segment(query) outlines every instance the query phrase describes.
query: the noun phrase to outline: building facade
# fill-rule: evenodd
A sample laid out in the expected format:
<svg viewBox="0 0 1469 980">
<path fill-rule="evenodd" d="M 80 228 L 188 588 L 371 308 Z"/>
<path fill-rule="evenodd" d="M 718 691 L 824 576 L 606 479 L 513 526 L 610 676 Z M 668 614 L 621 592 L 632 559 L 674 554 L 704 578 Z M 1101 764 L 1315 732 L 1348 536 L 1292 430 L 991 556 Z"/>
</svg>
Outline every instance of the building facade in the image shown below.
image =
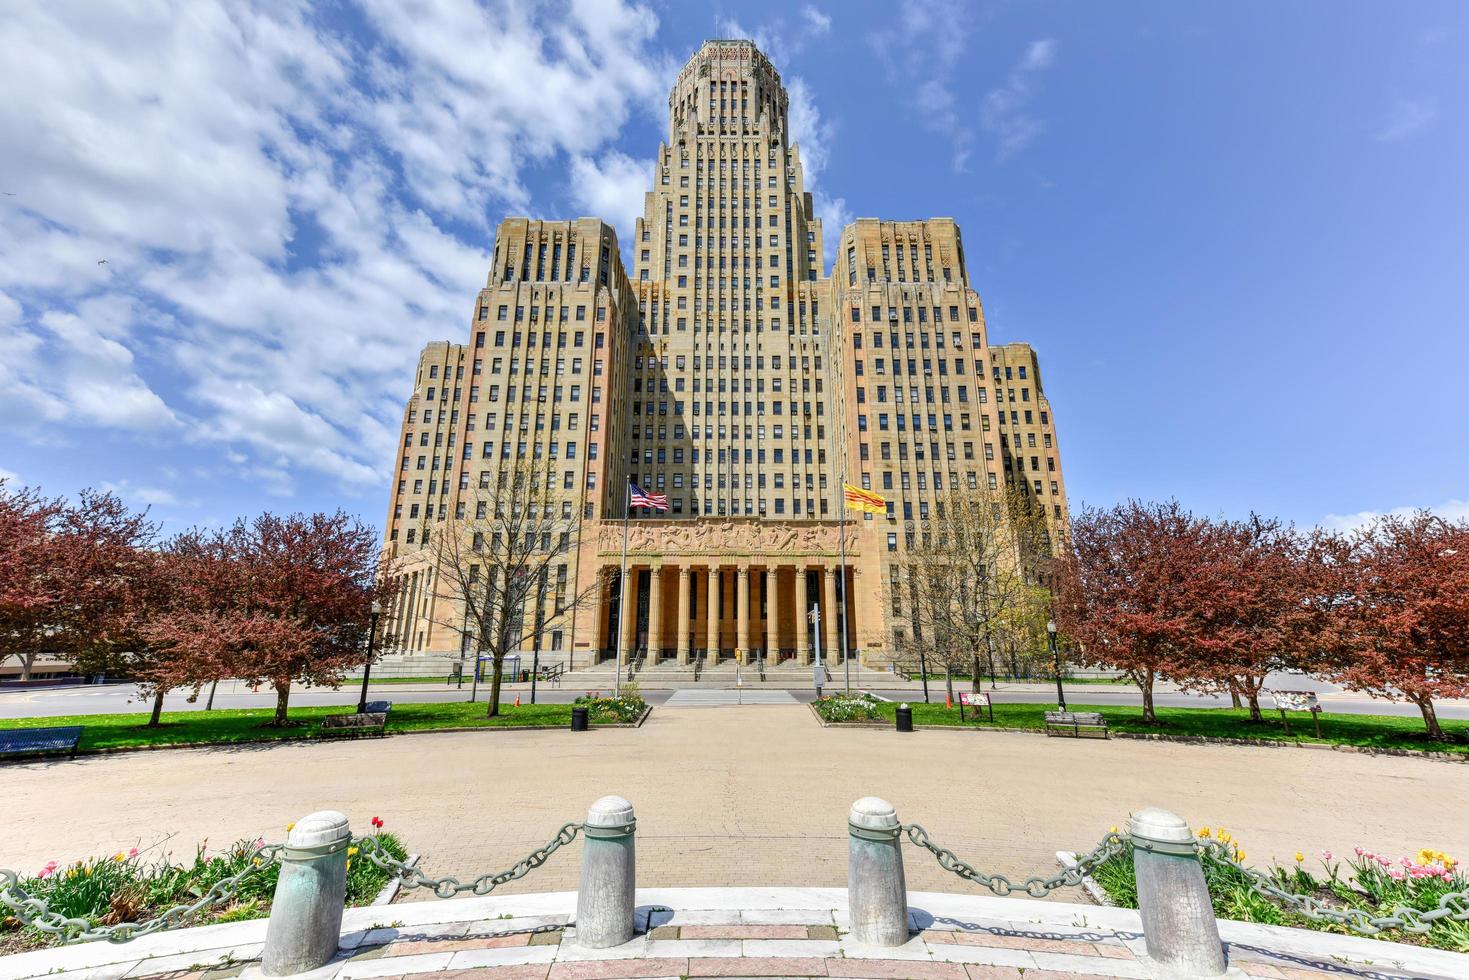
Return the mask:
<svg viewBox="0 0 1469 980">
<path fill-rule="evenodd" d="M 538 460 L 574 492 L 575 542 L 558 572 L 594 599 L 564 615 L 546 644 L 552 658 L 579 667 L 633 652 L 653 665 L 725 660 L 806 665 L 818 643 L 837 661 L 843 653 L 882 663 L 893 643 L 884 597 L 887 582 L 935 499 L 950 491 L 1011 488 L 1031 496 L 1058 535 L 1064 533 L 1067 510 L 1054 425 L 1034 352 L 1026 345 L 989 346 L 980 300 L 970 283 L 959 227 L 949 218 L 896 222 L 861 219 L 839 232 L 831 273 L 824 271 L 824 231 L 806 192 L 799 148 L 788 140 L 788 99 L 774 65 L 749 41 L 709 41 L 683 67 L 670 94 L 668 141 L 660 145 L 626 270 L 614 231 L 600 220 L 501 222 L 487 284 L 475 301 L 468 344 L 431 343 L 421 355 L 415 392 L 406 406 L 385 538 L 399 588 L 387 645 L 402 651 L 456 652 L 471 645 L 452 597 L 435 582 L 435 556 L 473 491 L 510 460 Z M 843 480 L 878 492 L 888 502 L 885 516 L 843 510 Z M 628 482 L 668 497 L 668 512 L 624 515 Z"/>
</svg>

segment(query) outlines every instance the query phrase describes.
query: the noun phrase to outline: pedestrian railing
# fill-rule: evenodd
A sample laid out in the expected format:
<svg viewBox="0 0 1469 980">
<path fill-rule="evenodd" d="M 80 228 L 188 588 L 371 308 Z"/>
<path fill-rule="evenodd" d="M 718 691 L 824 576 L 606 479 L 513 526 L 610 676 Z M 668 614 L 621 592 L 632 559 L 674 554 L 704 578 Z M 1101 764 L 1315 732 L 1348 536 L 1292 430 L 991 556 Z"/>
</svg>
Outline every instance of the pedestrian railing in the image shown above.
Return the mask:
<svg viewBox="0 0 1469 980">
<path fill-rule="evenodd" d="M 1158 974 L 1209 978 L 1226 975 L 1228 968 L 1204 874 L 1204 863 L 1228 866 L 1244 874 L 1254 890 L 1296 914 L 1370 936 L 1397 929 L 1422 934 L 1440 922 L 1469 922 L 1469 892 L 1446 893 L 1430 911 L 1398 905 L 1385 915 L 1331 907 L 1318 897 L 1290 892 L 1273 879 L 1240 863 L 1232 850 L 1215 841 L 1198 841 L 1181 818 L 1160 809 L 1146 809 L 1130 818 L 1125 833 L 1110 832 L 1089 852 L 1058 874 L 1013 880 L 1001 873 L 986 873 L 935 842 L 920 824 L 901 824 L 892 804 L 868 796 L 855 802 L 848 813 L 849 861 L 848 900 L 853 941 L 878 946 L 898 946 L 910 941 L 910 928 L 902 845 L 905 839 L 947 871 L 1000 897 L 1021 894 L 1040 899 L 1059 889 L 1082 885 L 1099 866 L 1131 848 L 1136 880 L 1138 908 L 1149 959 Z M 284 844 L 258 845 L 244 871 L 216 882 L 193 903 L 173 907 L 148 921 L 103 925 L 51 911 L 46 902 L 26 893 L 16 872 L 0 869 L 0 904 L 18 921 L 69 943 L 102 940 L 119 943 L 188 924 L 196 915 L 236 897 L 247 879 L 281 862 L 260 966 L 265 976 L 285 976 L 322 967 L 336 954 L 346 899 L 348 857 L 354 844 L 360 858 L 392 873 L 407 888 L 424 888 L 443 900 L 465 893 L 484 895 L 543 866 L 557 851 L 583 838 L 574 941 L 594 950 L 626 943 L 635 937 L 635 813 L 628 800 L 609 795 L 593 802 L 584 821 L 564 823 L 548 841 L 505 870 L 468 878 L 431 876 L 415 865 L 395 858 L 375 836 L 352 837 L 346 816 L 330 811 L 311 814 L 294 824 Z"/>
</svg>

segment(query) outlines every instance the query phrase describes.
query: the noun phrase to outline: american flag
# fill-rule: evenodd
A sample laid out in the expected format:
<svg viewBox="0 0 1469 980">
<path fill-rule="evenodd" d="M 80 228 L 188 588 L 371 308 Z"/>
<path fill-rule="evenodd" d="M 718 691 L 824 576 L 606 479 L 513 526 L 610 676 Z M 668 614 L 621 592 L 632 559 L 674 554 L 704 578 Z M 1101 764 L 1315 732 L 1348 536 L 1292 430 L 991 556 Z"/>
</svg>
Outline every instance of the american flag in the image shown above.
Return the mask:
<svg viewBox="0 0 1469 980">
<path fill-rule="evenodd" d="M 629 487 L 630 492 L 629 507 L 635 508 L 642 507 L 650 508 L 657 511 L 668 511 L 667 494 L 648 494 L 635 484 L 630 482 Z"/>
</svg>

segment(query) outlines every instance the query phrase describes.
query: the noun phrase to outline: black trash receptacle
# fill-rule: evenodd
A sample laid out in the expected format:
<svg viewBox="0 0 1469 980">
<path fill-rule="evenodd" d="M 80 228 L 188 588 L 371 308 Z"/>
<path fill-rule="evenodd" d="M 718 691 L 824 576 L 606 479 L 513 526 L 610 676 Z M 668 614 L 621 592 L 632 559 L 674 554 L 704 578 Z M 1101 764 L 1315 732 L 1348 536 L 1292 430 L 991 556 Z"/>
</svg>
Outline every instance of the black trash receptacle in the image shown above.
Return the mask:
<svg viewBox="0 0 1469 980">
<path fill-rule="evenodd" d="M 899 732 L 913 732 L 912 711 L 911 707 L 906 704 L 900 704 L 896 710 L 896 730 Z"/>
<path fill-rule="evenodd" d="M 526 669 L 522 669 L 519 673 L 519 679 L 520 683 L 528 683 L 530 678 L 530 670 Z"/>
<path fill-rule="evenodd" d="M 588 731 L 588 708 L 581 706 L 574 706 L 572 710 L 571 723 L 571 731 Z"/>
</svg>

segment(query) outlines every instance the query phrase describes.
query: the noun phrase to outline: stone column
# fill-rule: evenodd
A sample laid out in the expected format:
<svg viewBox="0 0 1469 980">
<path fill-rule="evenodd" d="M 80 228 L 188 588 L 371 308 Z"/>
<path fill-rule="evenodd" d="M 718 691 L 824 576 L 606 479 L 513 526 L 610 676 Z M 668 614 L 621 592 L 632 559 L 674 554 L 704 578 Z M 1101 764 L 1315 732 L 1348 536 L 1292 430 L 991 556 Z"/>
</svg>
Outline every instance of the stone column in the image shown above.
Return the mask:
<svg viewBox="0 0 1469 980">
<path fill-rule="evenodd" d="M 796 602 L 796 658 L 798 664 L 804 666 L 810 663 L 809 615 L 810 609 L 807 581 L 807 569 L 799 564 L 795 570 L 796 586 L 795 590 Z"/>
<path fill-rule="evenodd" d="M 650 574 L 648 643 L 648 664 L 657 664 L 661 650 L 663 637 L 662 569 L 661 565 L 652 567 Z"/>
<path fill-rule="evenodd" d="M 708 566 L 706 579 L 707 595 L 706 609 L 707 627 L 706 645 L 708 665 L 713 666 L 718 662 L 720 643 L 720 604 L 718 590 L 721 571 L 718 565 Z"/>
<path fill-rule="evenodd" d="M 825 651 L 824 656 L 830 664 L 839 662 L 841 652 L 838 645 L 838 621 L 836 579 L 836 569 L 828 565 L 823 571 L 825 599 L 823 613 L 823 625 L 825 629 L 823 641 Z"/>
<path fill-rule="evenodd" d="M 749 567 L 742 565 L 737 567 L 737 627 L 736 662 L 743 664 L 749 652 L 750 624 L 750 596 Z"/>
<path fill-rule="evenodd" d="M 621 606 L 619 627 L 621 636 L 617 653 L 618 663 L 627 664 L 636 638 L 636 621 L 635 583 L 637 578 L 637 569 L 629 565 L 625 581 L 621 583 Z"/>
<path fill-rule="evenodd" d="M 690 607 L 692 583 L 692 569 L 688 566 L 681 566 L 678 570 L 678 578 L 676 644 L 678 664 L 685 665 L 689 663 L 690 655 Z"/>
<path fill-rule="evenodd" d="M 767 629 L 766 652 L 767 662 L 771 667 L 779 664 L 779 607 L 778 568 L 774 565 L 768 565 L 766 570 L 765 585 L 767 616 Z"/>
</svg>

